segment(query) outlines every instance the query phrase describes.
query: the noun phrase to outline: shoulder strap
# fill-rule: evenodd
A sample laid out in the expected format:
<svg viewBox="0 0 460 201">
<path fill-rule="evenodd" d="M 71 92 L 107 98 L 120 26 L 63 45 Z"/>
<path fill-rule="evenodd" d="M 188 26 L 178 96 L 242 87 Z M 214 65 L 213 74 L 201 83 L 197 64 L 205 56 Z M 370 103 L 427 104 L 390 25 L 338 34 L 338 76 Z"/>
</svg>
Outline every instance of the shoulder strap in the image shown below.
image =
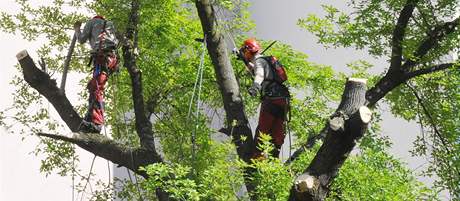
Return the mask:
<svg viewBox="0 0 460 201">
<path fill-rule="evenodd" d="M 102 37 L 99 37 L 99 43 L 98 52 L 101 53 L 103 48 L 103 47 L 102 43 L 104 42 Z M 102 30 L 99 35 L 106 33 L 106 25 L 107 21 L 105 19 L 101 19 L 104 21 L 103 24 Z"/>
<path fill-rule="evenodd" d="M 104 19 L 103 27 L 101 33 L 101 34 L 106 32 L 106 26 L 107 22 L 104 18 L 103 21 Z"/>
<path fill-rule="evenodd" d="M 272 63 L 273 56 L 263 56 L 256 59 L 259 59 L 260 58 L 265 60 L 268 64 L 269 68 L 269 70 L 270 70 L 273 77 L 273 78 L 268 80 L 273 81 L 274 81 L 275 72 L 274 70 L 273 61 Z"/>
</svg>

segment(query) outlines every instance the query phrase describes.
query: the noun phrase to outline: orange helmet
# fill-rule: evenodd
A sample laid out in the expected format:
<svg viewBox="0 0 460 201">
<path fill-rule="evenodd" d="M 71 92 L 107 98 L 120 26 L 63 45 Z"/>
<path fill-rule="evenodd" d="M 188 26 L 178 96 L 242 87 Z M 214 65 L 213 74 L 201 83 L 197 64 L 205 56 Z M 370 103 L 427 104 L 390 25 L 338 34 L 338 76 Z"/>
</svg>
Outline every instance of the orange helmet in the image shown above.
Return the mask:
<svg viewBox="0 0 460 201">
<path fill-rule="evenodd" d="M 250 39 L 246 39 L 243 44 L 243 48 L 244 48 L 250 52 L 253 53 L 259 52 L 261 49 L 261 48 L 258 42 L 253 38 L 248 38 Z"/>
</svg>

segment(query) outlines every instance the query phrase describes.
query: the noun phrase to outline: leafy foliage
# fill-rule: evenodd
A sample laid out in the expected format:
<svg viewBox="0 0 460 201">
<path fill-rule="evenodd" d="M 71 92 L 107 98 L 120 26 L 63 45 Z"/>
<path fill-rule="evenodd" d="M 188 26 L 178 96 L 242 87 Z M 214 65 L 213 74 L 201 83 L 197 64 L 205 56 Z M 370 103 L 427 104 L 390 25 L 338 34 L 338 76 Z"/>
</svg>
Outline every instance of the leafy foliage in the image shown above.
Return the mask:
<svg viewBox="0 0 460 201">
<path fill-rule="evenodd" d="M 347 160 L 341 170 L 340 175 L 335 181 L 332 186 L 333 190 L 328 200 L 334 200 L 338 199 L 345 200 L 434 200 L 433 193 L 419 182 L 417 182 L 411 172 L 406 168 L 396 159 L 383 152 L 376 152 L 369 149 L 363 150 L 362 156 L 352 156 Z"/>
</svg>

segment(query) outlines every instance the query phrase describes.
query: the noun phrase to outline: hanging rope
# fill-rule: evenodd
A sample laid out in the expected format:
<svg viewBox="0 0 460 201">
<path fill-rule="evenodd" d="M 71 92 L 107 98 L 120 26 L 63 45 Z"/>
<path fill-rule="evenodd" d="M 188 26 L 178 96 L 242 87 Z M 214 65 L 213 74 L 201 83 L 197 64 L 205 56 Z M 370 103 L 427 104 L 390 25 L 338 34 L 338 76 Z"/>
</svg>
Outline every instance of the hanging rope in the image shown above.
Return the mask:
<svg viewBox="0 0 460 201">
<path fill-rule="evenodd" d="M 88 176 L 86 182 L 82 191 L 82 193 L 80 201 L 82 201 L 84 196 L 84 193 L 89 182 L 92 172 L 92 171 L 96 157 L 96 156 L 95 154 L 92 160 Z"/>
<path fill-rule="evenodd" d="M 111 172 L 110 163 L 108 159 L 106 159 L 107 163 L 108 171 L 108 185 L 110 185 L 111 181 Z M 108 137 L 107 132 L 106 130 L 106 126 L 104 124 L 104 131 L 105 137 L 109 138 Z"/>
<path fill-rule="evenodd" d="M 200 95 L 202 83 L 202 78 L 204 61 L 204 57 L 206 49 L 206 36 L 205 34 L 202 44 L 202 52 L 200 56 L 200 62 L 199 66 L 197 70 L 197 76 L 195 81 L 194 86 L 192 93 L 192 97 L 190 101 L 189 106 L 187 117 L 188 120 L 189 118 L 191 113 L 191 109 L 193 104 L 194 99 L 196 90 L 197 90 L 197 85 L 199 88 L 199 92 L 198 96 Z M 199 100 L 199 97 L 198 98 Z"/>
<path fill-rule="evenodd" d="M 72 201 L 75 201 L 75 156 L 76 152 L 75 147 L 76 149 L 75 144 L 72 144 L 74 152 L 72 156 Z"/>
<path fill-rule="evenodd" d="M 192 97 L 190 101 L 189 108 L 187 116 L 187 122 L 189 120 L 194 99 L 195 95 L 195 93 L 198 89 L 197 99 L 197 103 L 195 113 L 195 126 L 191 136 L 192 148 L 192 161 L 195 161 L 196 151 L 196 132 L 198 125 L 198 119 L 199 111 L 201 100 L 201 94 L 203 77 L 204 65 L 204 57 L 206 50 L 206 35 L 204 35 L 204 38 L 202 44 L 202 52 L 200 58 L 200 63 L 197 70 L 197 75 L 192 94 Z"/>
</svg>

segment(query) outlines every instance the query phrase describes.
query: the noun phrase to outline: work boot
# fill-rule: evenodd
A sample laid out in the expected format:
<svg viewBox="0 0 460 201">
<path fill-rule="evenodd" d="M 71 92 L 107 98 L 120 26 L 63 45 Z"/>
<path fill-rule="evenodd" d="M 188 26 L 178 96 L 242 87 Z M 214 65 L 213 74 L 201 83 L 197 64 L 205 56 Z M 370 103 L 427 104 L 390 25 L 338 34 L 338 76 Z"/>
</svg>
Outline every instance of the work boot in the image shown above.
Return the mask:
<svg viewBox="0 0 460 201">
<path fill-rule="evenodd" d="M 100 133 L 101 131 L 102 126 L 100 125 L 95 124 L 92 122 L 90 122 L 83 120 L 80 125 L 79 130 L 79 132 L 86 133 Z"/>
</svg>

